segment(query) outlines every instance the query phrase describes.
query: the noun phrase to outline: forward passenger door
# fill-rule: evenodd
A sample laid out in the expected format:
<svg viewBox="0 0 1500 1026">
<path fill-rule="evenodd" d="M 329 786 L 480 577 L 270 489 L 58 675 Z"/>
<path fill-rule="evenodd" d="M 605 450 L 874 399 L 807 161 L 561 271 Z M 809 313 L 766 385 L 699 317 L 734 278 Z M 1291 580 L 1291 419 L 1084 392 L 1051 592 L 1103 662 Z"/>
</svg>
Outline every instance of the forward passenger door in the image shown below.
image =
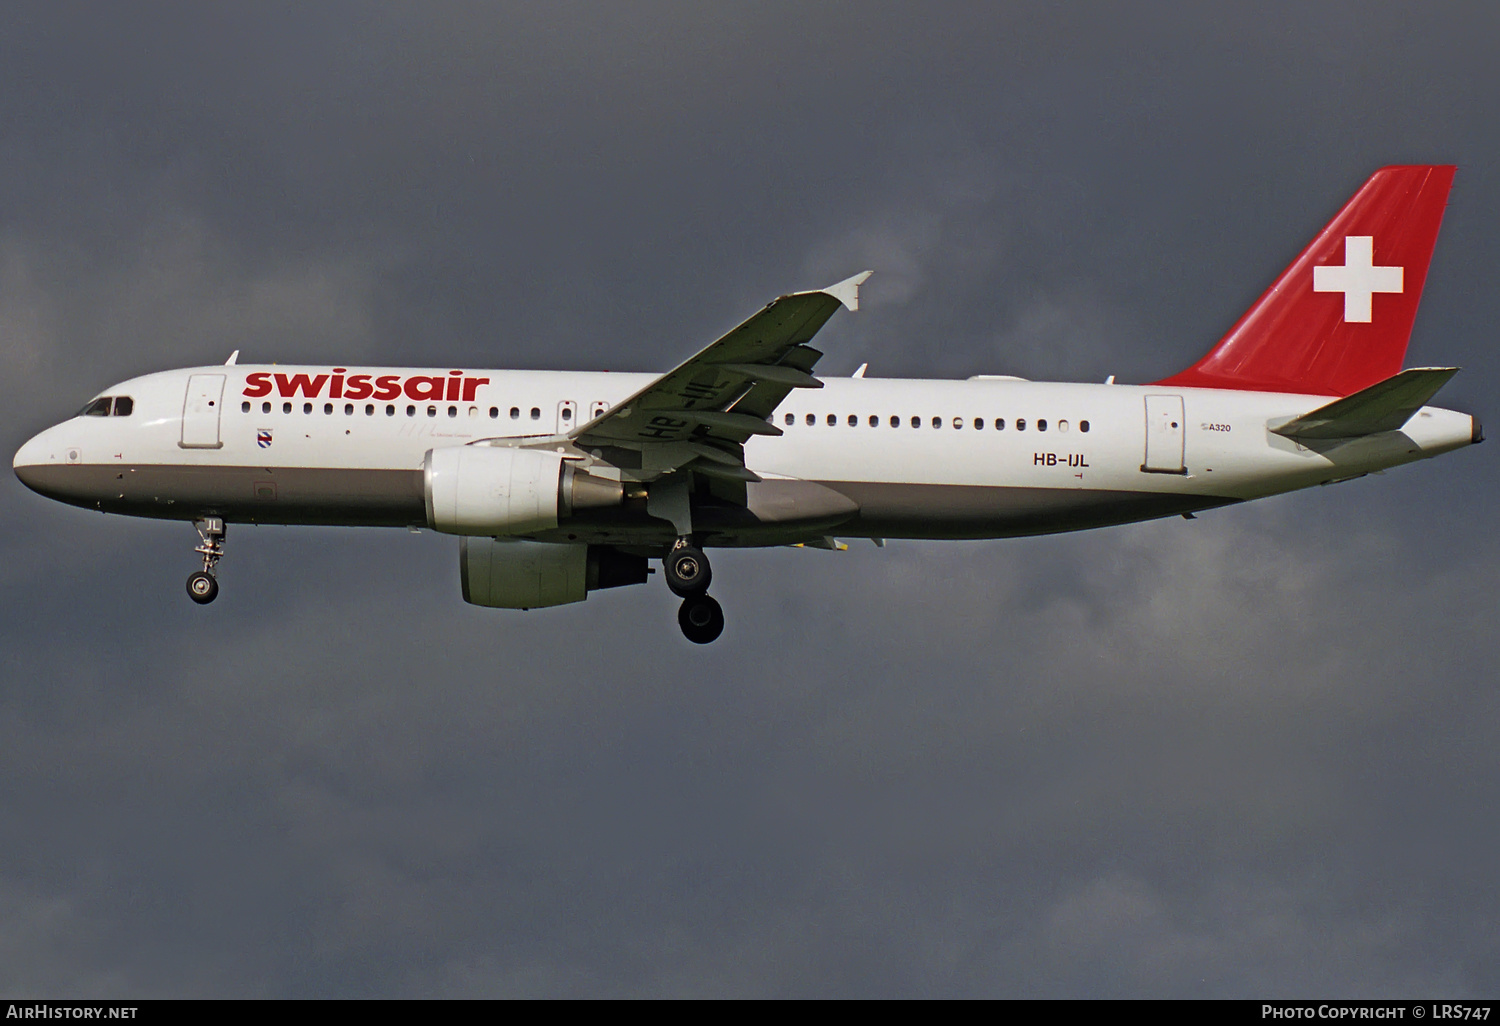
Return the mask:
<svg viewBox="0 0 1500 1026">
<path fill-rule="evenodd" d="M 182 431 L 179 445 L 183 448 L 220 448 L 222 444 L 220 437 L 220 417 L 225 379 L 224 374 L 193 374 L 188 379 L 182 417 Z"/>
</svg>

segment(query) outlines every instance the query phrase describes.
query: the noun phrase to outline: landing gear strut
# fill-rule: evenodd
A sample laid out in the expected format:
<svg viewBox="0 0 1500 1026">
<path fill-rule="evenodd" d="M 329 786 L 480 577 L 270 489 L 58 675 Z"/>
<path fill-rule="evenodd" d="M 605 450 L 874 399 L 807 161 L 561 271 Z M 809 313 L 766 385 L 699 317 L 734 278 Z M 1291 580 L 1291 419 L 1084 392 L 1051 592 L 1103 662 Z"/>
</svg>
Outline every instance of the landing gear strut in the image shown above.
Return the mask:
<svg viewBox="0 0 1500 1026">
<path fill-rule="evenodd" d="M 222 518 L 210 517 L 194 521 L 201 543 L 194 551 L 203 556 L 203 569 L 190 575 L 186 584 L 187 591 L 191 599 L 198 604 L 208 604 L 217 597 L 219 590 L 215 569 L 225 550 L 226 527 Z"/>
</svg>

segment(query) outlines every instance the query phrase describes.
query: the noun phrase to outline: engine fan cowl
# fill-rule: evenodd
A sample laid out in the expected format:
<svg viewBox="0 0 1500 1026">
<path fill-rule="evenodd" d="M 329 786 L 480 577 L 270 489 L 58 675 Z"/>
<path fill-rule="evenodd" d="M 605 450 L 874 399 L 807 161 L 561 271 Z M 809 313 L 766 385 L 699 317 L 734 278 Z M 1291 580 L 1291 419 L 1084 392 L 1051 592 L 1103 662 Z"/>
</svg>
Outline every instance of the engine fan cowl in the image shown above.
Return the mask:
<svg viewBox="0 0 1500 1026">
<path fill-rule="evenodd" d="M 592 476 L 554 452 L 499 446 L 470 445 L 431 449 L 424 458 L 424 488 L 428 526 L 445 533 L 474 536 L 524 535 L 551 529 L 578 510 L 618 505 L 624 500 L 621 482 Z"/>
<path fill-rule="evenodd" d="M 464 535 L 515 535 L 550 529 L 558 525 L 563 459 L 559 454 L 527 449 L 483 446 L 458 446 L 430 450 L 424 460 L 424 488 L 429 526 L 441 532 Z"/>
</svg>

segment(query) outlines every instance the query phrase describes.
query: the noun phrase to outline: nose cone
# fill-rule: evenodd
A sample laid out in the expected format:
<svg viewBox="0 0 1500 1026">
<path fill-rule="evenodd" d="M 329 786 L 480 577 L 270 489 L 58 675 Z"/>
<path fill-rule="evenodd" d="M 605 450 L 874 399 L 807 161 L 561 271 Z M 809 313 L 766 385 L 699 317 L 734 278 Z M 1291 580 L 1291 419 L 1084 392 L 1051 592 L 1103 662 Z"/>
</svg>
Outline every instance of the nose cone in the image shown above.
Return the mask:
<svg viewBox="0 0 1500 1026">
<path fill-rule="evenodd" d="M 16 453 L 13 460 L 13 467 L 17 477 L 28 487 L 41 494 L 50 495 L 46 485 L 50 469 L 66 461 L 66 454 L 53 451 L 57 448 L 51 444 L 50 431 L 44 431 L 26 442 Z"/>
</svg>

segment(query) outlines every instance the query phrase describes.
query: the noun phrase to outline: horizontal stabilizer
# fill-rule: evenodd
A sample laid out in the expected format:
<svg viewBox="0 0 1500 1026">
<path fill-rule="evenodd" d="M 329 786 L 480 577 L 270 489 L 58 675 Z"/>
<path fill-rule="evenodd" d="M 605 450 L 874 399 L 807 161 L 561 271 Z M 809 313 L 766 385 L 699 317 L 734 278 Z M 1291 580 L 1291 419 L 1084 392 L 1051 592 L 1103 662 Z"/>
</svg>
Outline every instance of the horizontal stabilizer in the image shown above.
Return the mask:
<svg viewBox="0 0 1500 1026">
<path fill-rule="evenodd" d="M 1327 439 L 1356 437 L 1398 430 L 1458 372 L 1458 368 L 1416 368 L 1406 370 L 1355 393 L 1271 429 L 1274 433 L 1293 439 Z"/>
</svg>

